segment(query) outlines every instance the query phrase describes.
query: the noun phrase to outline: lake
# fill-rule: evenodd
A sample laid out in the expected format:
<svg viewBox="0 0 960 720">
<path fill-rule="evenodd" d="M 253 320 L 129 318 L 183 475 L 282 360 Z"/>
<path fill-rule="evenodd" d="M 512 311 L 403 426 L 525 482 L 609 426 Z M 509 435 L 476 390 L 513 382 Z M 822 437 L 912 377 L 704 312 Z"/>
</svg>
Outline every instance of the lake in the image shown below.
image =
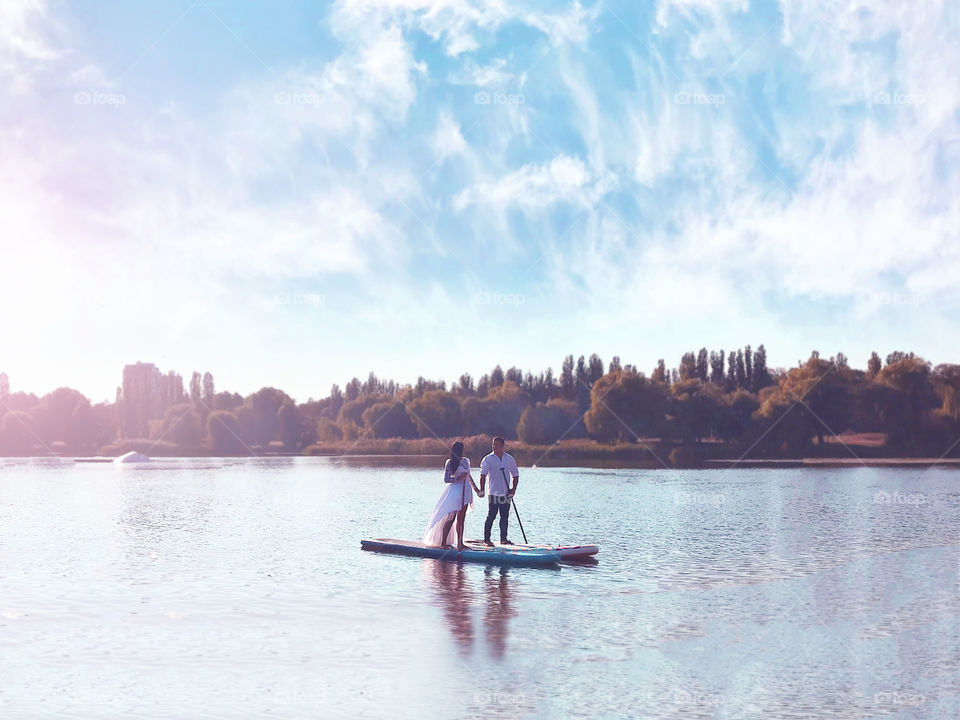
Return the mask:
<svg viewBox="0 0 960 720">
<path fill-rule="evenodd" d="M 0 717 L 348 718 L 579 717 L 707 718 L 960 718 L 960 472 L 944 469 L 599 470 L 522 468 L 517 506 L 530 542 L 595 542 L 602 547 L 595 564 L 505 569 L 361 552 L 361 537 L 418 538 L 443 486 L 440 466 L 318 458 L 156 460 L 147 466 L 121 468 L 56 459 L 0 460 Z M 469 537 L 481 537 L 484 505 L 466 517 Z M 512 516 L 511 538 L 523 540 Z"/>
</svg>

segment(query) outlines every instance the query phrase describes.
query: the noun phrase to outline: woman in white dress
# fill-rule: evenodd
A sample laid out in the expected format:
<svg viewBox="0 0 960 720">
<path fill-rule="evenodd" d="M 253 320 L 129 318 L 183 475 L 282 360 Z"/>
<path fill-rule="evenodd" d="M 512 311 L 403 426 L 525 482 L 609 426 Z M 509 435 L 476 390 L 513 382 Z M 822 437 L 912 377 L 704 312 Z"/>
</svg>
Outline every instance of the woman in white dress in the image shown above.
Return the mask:
<svg viewBox="0 0 960 720">
<path fill-rule="evenodd" d="M 431 516 L 423 540 L 424 545 L 453 548 L 453 540 L 456 535 L 458 551 L 464 549 L 463 534 L 465 515 L 472 507 L 475 489 L 479 497 L 484 496 L 478 490 L 470 473 L 470 463 L 468 458 L 463 457 L 464 445 L 458 441 L 452 445 L 450 456 L 445 463 L 444 472 L 444 481 L 447 486 L 439 499 Z"/>
</svg>

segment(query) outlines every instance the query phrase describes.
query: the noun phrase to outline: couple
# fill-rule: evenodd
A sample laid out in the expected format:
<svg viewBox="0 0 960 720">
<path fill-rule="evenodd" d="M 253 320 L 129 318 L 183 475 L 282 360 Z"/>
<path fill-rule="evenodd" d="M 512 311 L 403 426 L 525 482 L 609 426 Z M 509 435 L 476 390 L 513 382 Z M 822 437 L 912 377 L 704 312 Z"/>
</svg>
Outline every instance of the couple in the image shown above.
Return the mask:
<svg viewBox="0 0 960 720">
<path fill-rule="evenodd" d="M 464 550 L 464 523 L 466 512 L 472 508 L 474 491 L 482 499 L 487 476 L 491 477 L 488 513 L 484 527 L 484 545 L 493 546 L 490 536 L 494 520 L 499 513 L 500 539 L 501 544 L 513 544 L 507 538 L 510 506 L 519 481 L 518 467 L 514 458 L 504 451 L 505 439 L 498 436 L 493 439 L 492 452 L 483 458 L 480 468 L 480 487 L 476 486 L 470 472 L 470 460 L 463 456 L 464 446 L 462 442 L 454 443 L 444 469 L 444 481 L 447 485 L 432 514 L 423 541 L 425 545 L 453 548 L 453 540 L 456 536 L 458 550 Z M 509 484 L 510 476 L 513 480 L 512 489 Z"/>
</svg>

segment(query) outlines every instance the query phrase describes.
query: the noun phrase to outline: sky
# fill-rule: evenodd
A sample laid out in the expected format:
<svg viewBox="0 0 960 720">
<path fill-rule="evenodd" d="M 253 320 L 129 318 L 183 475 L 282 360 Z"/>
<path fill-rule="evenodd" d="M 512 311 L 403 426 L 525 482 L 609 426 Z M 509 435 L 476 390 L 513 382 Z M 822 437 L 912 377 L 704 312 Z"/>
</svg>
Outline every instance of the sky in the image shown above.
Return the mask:
<svg viewBox="0 0 960 720">
<path fill-rule="evenodd" d="M 766 345 L 770 366 L 792 366 L 817 349 L 825 358 L 843 351 L 860 368 L 873 351 L 912 350 L 934 362 L 959 361 L 960 192 L 960 5 L 951 2 L 678 0 L 637 1 L 375 0 L 236 2 L 221 0 L 3 0 L 0 11 L 0 362 L 14 389 L 43 393 L 67 384 L 98 400 L 112 398 L 124 364 L 142 360 L 179 373 L 211 370 L 219 388 L 246 393 L 270 384 L 303 401 L 369 372 L 403 382 L 483 374 L 495 365 L 557 370 L 565 354 L 618 356 L 648 373 L 662 356 L 674 367 L 684 351 Z"/>
</svg>

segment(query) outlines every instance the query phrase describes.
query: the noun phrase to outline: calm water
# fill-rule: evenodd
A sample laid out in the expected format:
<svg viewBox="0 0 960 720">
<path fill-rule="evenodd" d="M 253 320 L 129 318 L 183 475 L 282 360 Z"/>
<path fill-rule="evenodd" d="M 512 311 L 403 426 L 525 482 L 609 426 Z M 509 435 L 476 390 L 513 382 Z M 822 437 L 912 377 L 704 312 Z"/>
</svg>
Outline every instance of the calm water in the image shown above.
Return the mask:
<svg viewBox="0 0 960 720">
<path fill-rule="evenodd" d="M 597 564 L 549 570 L 462 565 L 360 552 L 364 535 L 418 539 L 443 483 L 436 469 L 366 466 L 332 459 L 161 460 L 142 470 L 56 461 L 0 461 L 0 717 L 426 717 L 869 718 L 960 718 L 960 472 L 934 469 L 663 471 L 550 469 L 522 470 L 517 503 L 530 541 L 593 541 L 602 545 Z M 476 511 L 466 519 L 471 536 L 481 536 L 482 515 Z"/>
</svg>

